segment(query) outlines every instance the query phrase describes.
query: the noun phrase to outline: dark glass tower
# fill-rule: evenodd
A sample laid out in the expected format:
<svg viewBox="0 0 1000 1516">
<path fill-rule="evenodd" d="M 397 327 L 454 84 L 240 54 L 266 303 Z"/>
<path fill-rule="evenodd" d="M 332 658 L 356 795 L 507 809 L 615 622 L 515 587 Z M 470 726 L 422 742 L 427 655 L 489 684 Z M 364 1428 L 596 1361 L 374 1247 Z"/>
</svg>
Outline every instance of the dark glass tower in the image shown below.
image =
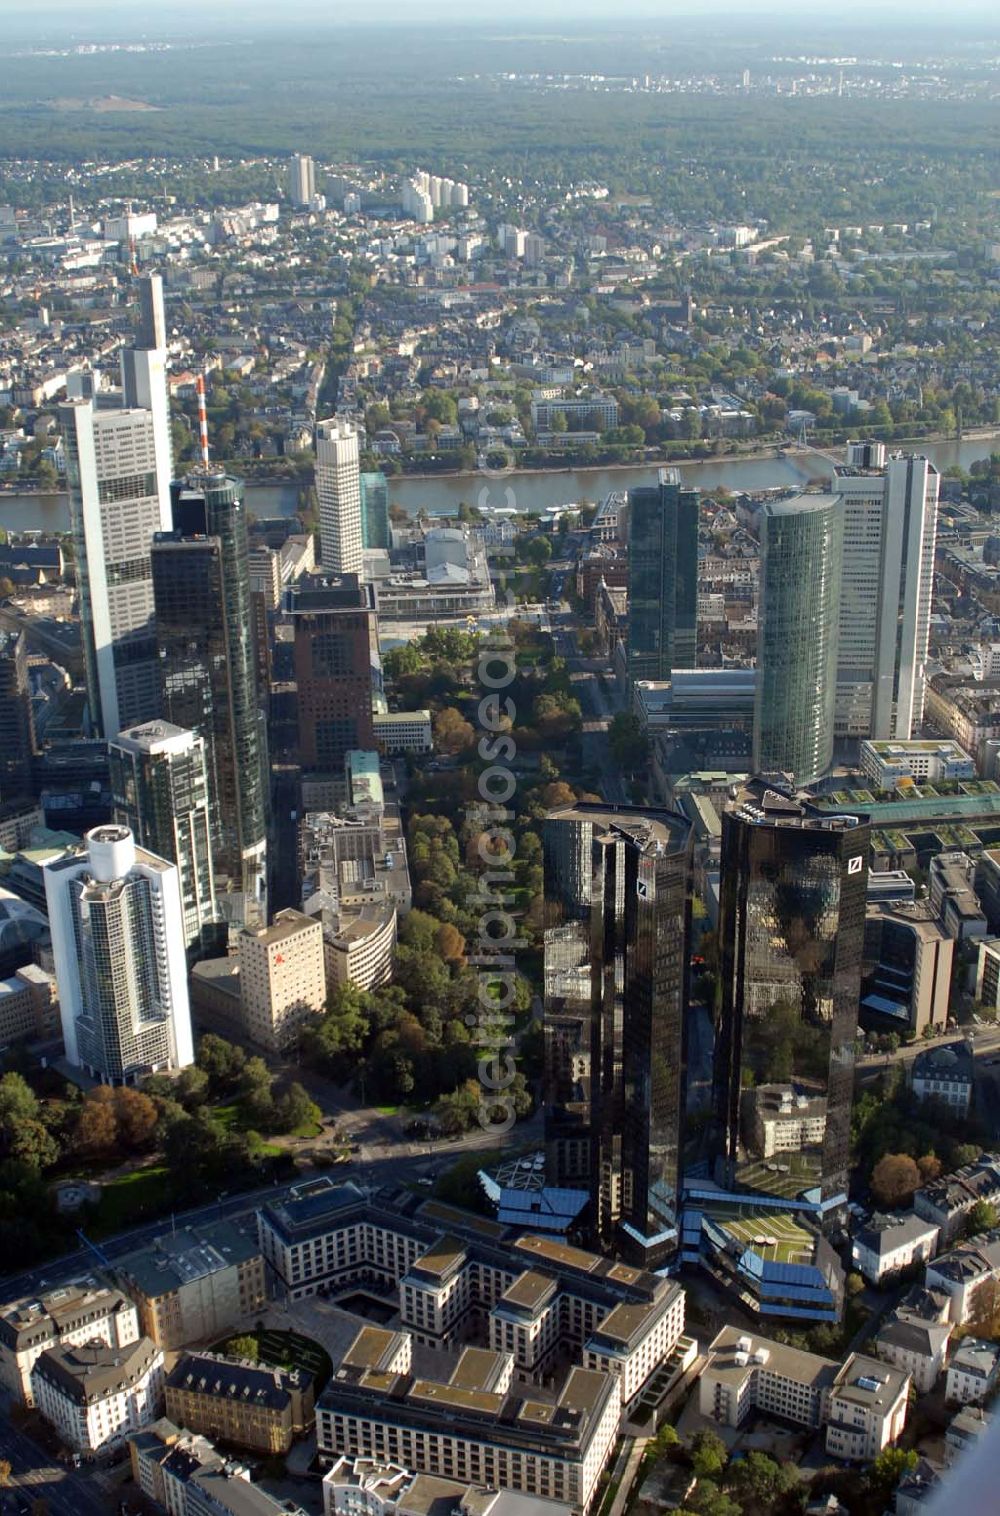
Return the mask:
<svg viewBox="0 0 1000 1516">
<path fill-rule="evenodd" d="M 374 750 L 373 679 L 378 663 L 378 636 L 372 589 L 353 574 L 308 577 L 289 588 L 285 604 L 294 626 L 294 653 L 299 719 L 299 756 L 303 773 L 342 779 L 347 751 L 354 749 Z"/>
<path fill-rule="evenodd" d="M 36 750 L 35 732 L 27 667 L 27 645 L 24 631 L 0 630 L 0 803 L 32 793 L 32 759 Z"/>
<path fill-rule="evenodd" d="M 645 1266 L 659 1266 L 677 1250 L 681 1177 L 681 1127 L 684 1111 L 684 1028 L 686 1012 L 691 832 L 686 820 L 670 812 L 585 804 L 550 813 L 544 824 L 545 894 L 549 922 L 545 943 L 547 1100 L 547 1147 L 550 1183 L 582 1186 L 585 1180 L 590 1191 L 593 1233 L 601 1246 Z"/>
<path fill-rule="evenodd" d="M 668 680 L 674 668 L 695 668 L 697 660 L 697 595 L 699 491 L 682 488 L 677 469 L 661 469 L 657 486 L 639 488 L 629 492 L 629 535 L 628 668 L 630 680 Z"/>
<path fill-rule="evenodd" d="M 172 487 L 174 531 L 156 535 L 151 553 L 164 715 L 175 725 L 193 731 L 205 739 L 212 810 L 213 856 L 218 905 L 229 920 L 251 924 L 266 918 L 266 772 L 263 724 L 258 702 L 250 606 L 246 516 L 241 484 L 220 471 L 204 468 Z"/>
<path fill-rule="evenodd" d="M 716 1181 L 727 1191 L 789 1202 L 790 1208 L 809 1207 L 826 1224 L 837 1219 L 846 1203 L 849 1165 L 849 1131 L 864 938 L 870 826 L 863 818 L 823 815 L 802 802 L 759 787 L 723 817 L 720 940 L 722 1006 L 715 1061 L 717 1140 Z"/>
</svg>

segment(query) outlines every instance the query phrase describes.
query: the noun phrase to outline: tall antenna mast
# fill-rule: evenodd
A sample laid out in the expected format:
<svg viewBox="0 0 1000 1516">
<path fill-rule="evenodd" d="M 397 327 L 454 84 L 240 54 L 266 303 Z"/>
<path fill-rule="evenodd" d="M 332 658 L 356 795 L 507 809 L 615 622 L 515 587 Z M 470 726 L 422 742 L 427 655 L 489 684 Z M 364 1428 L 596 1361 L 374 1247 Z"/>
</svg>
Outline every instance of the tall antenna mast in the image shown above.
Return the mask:
<svg viewBox="0 0 1000 1516">
<path fill-rule="evenodd" d="M 207 414 L 205 392 L 205 380 L 204 373 L 202 372 L 197 375 L 196 390 L 198 401 L 198 408 L 200 435 L 200 444 L 202 464 L 207 469 L 209 465 L 209 448 Z"/>
</svg>

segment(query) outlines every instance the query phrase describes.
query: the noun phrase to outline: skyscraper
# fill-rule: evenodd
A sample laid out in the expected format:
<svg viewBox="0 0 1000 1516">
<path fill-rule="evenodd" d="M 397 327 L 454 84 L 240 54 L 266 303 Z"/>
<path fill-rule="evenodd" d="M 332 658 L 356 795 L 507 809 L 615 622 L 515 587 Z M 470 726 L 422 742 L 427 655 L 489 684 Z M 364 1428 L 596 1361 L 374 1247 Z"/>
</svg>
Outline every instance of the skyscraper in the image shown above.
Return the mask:
<svg viewBox="0 0 1000 1516">
<path fill-rule="evenodd" d="M 587 1148 L 593 1231 L 601 1245 L 645 1266 L 659 1266 L 677 1250 L 681 1183 L 681 1128 L 683 1120 L 691 833 L 687 820 L 670 812 L 584 803 L 548 814 L 544 824 L 546 930 L 546 1139 L 550 1183 L 580 1183 Z"/>
<path fill-rule="evenodd" d="M 311 156 L 297 153 L 291 160 L 289 167 L 289 197 L 296 208 L 309 209 L 315 194 L 315 171 L 314 162 Z"/>
<path fill-rule="evenodd" d="M 121 362 L 124 405 L 129 408 L 146 410 L 152 415 L 158 493 L 161 500 L 168 501 L 173 472 L 167 369 L 167 344 L 162 279 L 157 273 L 138 277 L 139 315 L 133 346 L 122 350 Z"/>
<path fill-rule="evenodd" d="M 753 747 L 753 765 L 757 771 L 790 773 L 798 786 L 815 782 L 830 766 L 833 754 L 838 629 L 844 511 L 839 496 L 816 493 L 768 503 L 762 509 L 761 550 L 762 556 Z"/>
<path fill-rule="evenodd" d="M 170 497 L 162 488 L 162 453 L 158 452 L 158 422 L 152 409 L 97 410 L 90 399 L 67 402 L 61 412 L 66 447 L 70 516 L 75 547 L 89 711 L 92 723 L 105 737 L 159 714 L 159 687 L 154 629 L 150 550 L 154 534 L 170 529 Z"/>
<path fill-rule="evenodd" d="M 212 814 L 213 858 L 217 901 L 226 918 L 244 925 L 266 917 L 266 822 L 268 789 L 262 716 L 258 704 L 250 606 L 246 517 L 241 484 L 218 470 L 201 468 L 173 487 L 174 531 L 158 535 L 152 551 L 157 636 L 162 684 L 162 714 L 172 723 L 204 738 Z"/>
<path fill-rule="evenodd" d="M 352 423 L 338 418 L 318 422 L 316 430 L 316 458 L 315 475 L 319 513 L 322 569 L 333 574 L 360 574 L 362 570 L 362 525 L 358 435 Z"/>
<path fill-rule="evenodd" d="M 105 1083 L 129 1083 L 152 1071 L 184 1067 L 193 1061 L 181 901 L 176 867 L 136 846 L 128 827 L 107 824 L 87 833 L 84 847 L 44 865 L 45 887 L 67 1060 Z"/>
<path fill-rule="evenodd" d="M 32 759 L 36 750 L 35 735 L 30 686 L 28 677 L 26 635 L 24 631 L 0 630 L 0 803 L 32 793 Z"/>
<path fill-rule="evenodd" d="M 287 590 L 286 609 L 294 625 L 294 663 L 297 689 L 299 728 L 299 760 L 304 774 L 342 779 L 347 752 L 354 749 L 374 750 L 373 699 L 374 674 L 378 666 L 378 635 L 372 588 L 354 575 L 303 578 Z"/>
<path fill-rule="evenodd" d="M 847 466 L 838 468 L 834 487 L 843 500 L 844 532 L 835 723 L 837 735 L 908 741 L 922 723 L 935 554 L 939 475 L 925 458 L 899 454 L 884 460 L 884 446 L 863 443 L 849 445 Z"/>
<path fill-rule="evenodd" d="M 387 549 L 390 545 L 388 482 L 386 476 L 380 472 L 365 472 L 360 475 L 362 545 L 364 549 Z"/>
<path fill-rule="evenodd" d="M 716 1180 L 726 1191 L 788 1200 L 790 1207 L 805 1205 L 828 1220 L 846 1205 L 849 1162 L 849 1130 L 865 927 L 869 826 L 863 818 L 827 815 L 798 800 L 756 784 L 723 818 L 719 933 L 722 1003 L 715 1053 L 714 1096 L 718 1135 Z"/>
<path fill-rule="evenodd" d="M 175 864 L 178 871 L 186 948 L 192 957 L 209 948 L 216 915 L 210 809 L 204 738 L 160 720 L 124 730 L 109 745 L 111 791 L 116 821 L 129 827 L 139 846 Z"/>
<path fill-rule="evenodd" d="M 673 668 L 694 668 L 697 662 L 697 591 L 699 491 L 682 488 L 677 469 L 661 469 L 658 485 L 629 491 L 629 531 L 628 668 L 630 680 L 669 680 Z"/>
</svg>

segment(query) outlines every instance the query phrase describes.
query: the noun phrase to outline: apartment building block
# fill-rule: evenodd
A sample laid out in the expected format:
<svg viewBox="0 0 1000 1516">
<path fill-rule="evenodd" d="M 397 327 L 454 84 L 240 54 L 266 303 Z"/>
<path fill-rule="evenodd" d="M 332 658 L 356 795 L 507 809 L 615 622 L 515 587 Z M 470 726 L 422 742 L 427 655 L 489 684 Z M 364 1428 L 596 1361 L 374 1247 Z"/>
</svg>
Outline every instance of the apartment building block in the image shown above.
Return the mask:
<svg viewBox="0 0 1000 1516">
<path fill-rule="evenodd" d="M 34 1403 L 30 1373 L 41 1354 L 52 1347 L 81 1345 L 98 1341 L 112 1348 L 123 1349 L 138 1341 L 141 1334 L 137 1309 L 133 1301 L 120 1291 L 93 1277 L 87 1277 L 67 1284 L 38 1297 L 17 1300 L 0 1308 L 0 1382 L 20 1404 L 30 1408 Z"/>
<path fill-rule="evenodd" d="M 96 1342 L 79 1345 L 60 1345 L 43 1351 L 31 1372 L 32 1393 L 38 1409 L 68 1447 L 82 1453 L 99 1453 L 121 1444 L 127 1436 L 156 1420 L 161 1413 L 163 1396 L 163 1355 L 148 1338 L 141 1338 L 123 1348 Z"/>
<path fill-rule="evenodd" d="M 194 1342 L 220 1336 L 246 1318 L 259 1314 L 266 1302 L 264 1266 L 255 1228 L 233 1221 L 188 1227 L 159 1236 L 151 1245 L 117 1259 L 114 1270 L 138 1308 L 143 1332 L 163 1349 L 177 1349 Z"/>
<path fill-rule="evenodd" d="M 269 1454 L 287 1454 L 295 1437 L 306 1432 L 313 1424 L 314 1392 L 313 1377 L 301 1368 L 284 1369 L 207 1352 L 182 1354 L 165 1381 L 166 1416 L 205 1435 L 244 1448 Z"/>
</svg>

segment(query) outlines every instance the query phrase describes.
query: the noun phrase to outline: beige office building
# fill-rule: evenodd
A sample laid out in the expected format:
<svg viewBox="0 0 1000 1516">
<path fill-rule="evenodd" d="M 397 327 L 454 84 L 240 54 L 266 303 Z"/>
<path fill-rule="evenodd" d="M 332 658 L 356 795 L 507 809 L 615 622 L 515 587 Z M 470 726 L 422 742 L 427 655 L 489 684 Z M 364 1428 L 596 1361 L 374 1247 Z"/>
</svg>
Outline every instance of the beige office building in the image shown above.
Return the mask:
<svg viewBox="0 0 1000 1516">
<path fill-rule="evenodd" d="M 243 930 L 238 940 L 244 1031 L 253 1042 L 276 1054 L 294 1045 L 304 1023 L 325 1010 L 327 990 L 322 922 L 295 909 L 279 911 L 270 927 Z"/>
<path fill-rule="evenodd" d="M 246 1230 L 237 1222 L 222 1221 L 209 1225 L 185 1228 L 161 1236 L 150 1246 L 125 1256 L 114 1265 L 121 1281 L 136 1304 L 143 1331 L 159 1348 L 177 1349 L 196 1342 L 210 1340 L 260 1314 L 267 1303 L 263 1260 L 254 1227 Z"/>
</svg>

